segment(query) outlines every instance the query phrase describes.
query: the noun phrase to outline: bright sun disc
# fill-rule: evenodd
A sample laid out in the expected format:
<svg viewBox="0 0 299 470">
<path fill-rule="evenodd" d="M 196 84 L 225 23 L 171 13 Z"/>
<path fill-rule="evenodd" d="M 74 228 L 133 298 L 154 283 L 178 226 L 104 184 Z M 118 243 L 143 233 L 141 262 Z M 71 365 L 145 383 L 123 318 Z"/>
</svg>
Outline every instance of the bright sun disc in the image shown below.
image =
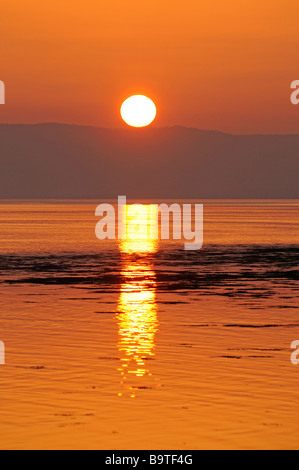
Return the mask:
<svg viewBox="0 0 299 470">
<path fill-rule="evenodd" d="M 121 115 L 123 120 L 129 125 L 135 127 L 143 127 L 147 126 L 155 119 L 156 115 L 156 107 L 152 100 L 145 96 L 141 95 L 134 95 L 129 98 L 122 104 L 121 109 Z"/>
</svg>

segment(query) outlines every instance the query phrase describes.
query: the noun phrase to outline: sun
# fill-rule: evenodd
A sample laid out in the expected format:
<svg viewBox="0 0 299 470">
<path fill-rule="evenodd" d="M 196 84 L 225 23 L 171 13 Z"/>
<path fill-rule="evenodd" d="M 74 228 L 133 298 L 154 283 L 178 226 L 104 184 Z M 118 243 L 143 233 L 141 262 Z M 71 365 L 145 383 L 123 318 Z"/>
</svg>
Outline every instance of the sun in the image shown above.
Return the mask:
<svg viewBox="0 0 299 470">
<path fill-rule="evenodd" d="M 149 98 L 143 95 L 134 95 L 125 100 L 121 107 L 121 114 L 122 118 L 129 126 L 136 127 L 143 127 L 147 126 L 152 123 L 156 116 L 156 107 L 153 101 Z"/>
</svg>

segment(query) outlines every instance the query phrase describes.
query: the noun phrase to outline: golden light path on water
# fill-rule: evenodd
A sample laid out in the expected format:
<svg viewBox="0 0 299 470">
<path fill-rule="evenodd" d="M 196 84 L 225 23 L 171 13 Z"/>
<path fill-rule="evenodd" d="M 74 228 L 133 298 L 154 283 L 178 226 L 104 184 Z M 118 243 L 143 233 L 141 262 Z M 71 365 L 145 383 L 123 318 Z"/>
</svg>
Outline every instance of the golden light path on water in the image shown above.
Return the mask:
<svg viewBox="0 0 299 470">
<path fill-rule="evenodd" d="M 155 337 L 158 327 L 156 296 L 156 278 L 151 259 L 151 255 L 157 251 L 158 243 L 151 235 L 149 226 L 150 216 L 150 207 L 146 205 L 144 210 L 140 211 L 137 206 L 126 206 L 126 239 L 119 240 L 119 246 L 122 256 L 122 274 L 123 281 L 121 287 L 117 310 L 118 332 L 119 337 L 118 346 L 121 357 L 121 363 L 119 370 L 122 377 L 121 382 L 124 388 L 130 390 L 130 396 L 134 399 L 137 388 L 146 388 L 140 379 L 152 376 L 147 363 L 155 354 Z"/>
</svg>

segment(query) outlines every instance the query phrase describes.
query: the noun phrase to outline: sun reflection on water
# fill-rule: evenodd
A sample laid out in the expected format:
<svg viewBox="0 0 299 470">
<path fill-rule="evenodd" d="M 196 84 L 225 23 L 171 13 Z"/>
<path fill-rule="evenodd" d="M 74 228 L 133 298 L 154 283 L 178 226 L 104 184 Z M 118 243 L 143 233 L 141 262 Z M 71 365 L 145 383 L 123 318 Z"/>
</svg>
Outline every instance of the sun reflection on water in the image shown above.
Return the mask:
<svg viewBox="0 0 299 470">
<path fill-rule="evenodd" d="M 151 381 L 152 376 L 148 364 L 155 354 L 155 336 L 158 329 L 158 324 L 156 298 L 156 277 L 152 262 L 153 255 L 157 250 L 157 240 L 151 238 L 151 233 L 147 230 L 149 222 L 149 206 L 146 206 L 146 211 L 141 214 L 138 210 L 134 211 L 131 206 L 126 206 L 127 219 L 126 223 L 127 237 L 123 240 L 119 240 L 119 247 L 122 254 L 122 276 L 123 280 L 120 291 L 117 310 L 118 333 L 119 337 L 118 346 L 121 358 L 121 363 L 119 369 L 122 378 L 121 382 L 124 389 L 130 390 L 130 395 L 133 399 L 138 388 L 149 388 L 145 385 Z M 135 231 L 130 224 L 133 217 L 135 223 L 140 224 L 139 229 Z"/>
</svg>

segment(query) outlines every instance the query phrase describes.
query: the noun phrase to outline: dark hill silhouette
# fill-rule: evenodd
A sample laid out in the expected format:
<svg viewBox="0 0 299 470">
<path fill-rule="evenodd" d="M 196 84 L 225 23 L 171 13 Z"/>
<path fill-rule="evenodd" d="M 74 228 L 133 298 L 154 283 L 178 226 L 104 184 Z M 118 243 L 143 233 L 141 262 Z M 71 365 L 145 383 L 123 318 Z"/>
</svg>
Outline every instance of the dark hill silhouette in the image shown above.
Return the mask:
<svg viewBox="0 0 299 470">
<path fill-rule="evenodd" d="M 299 135 L 231 135 L 213 131 L 205 131 L 181 127 L 109 130 L 109 129 L 60 124 L 10 125 L 1 124 L 0 129 L 0 198 L 114 198 L 122 194 L 132 198 L 295 198 L 299 198 L 298 182 L 299 168 Z"/>
</svg>

